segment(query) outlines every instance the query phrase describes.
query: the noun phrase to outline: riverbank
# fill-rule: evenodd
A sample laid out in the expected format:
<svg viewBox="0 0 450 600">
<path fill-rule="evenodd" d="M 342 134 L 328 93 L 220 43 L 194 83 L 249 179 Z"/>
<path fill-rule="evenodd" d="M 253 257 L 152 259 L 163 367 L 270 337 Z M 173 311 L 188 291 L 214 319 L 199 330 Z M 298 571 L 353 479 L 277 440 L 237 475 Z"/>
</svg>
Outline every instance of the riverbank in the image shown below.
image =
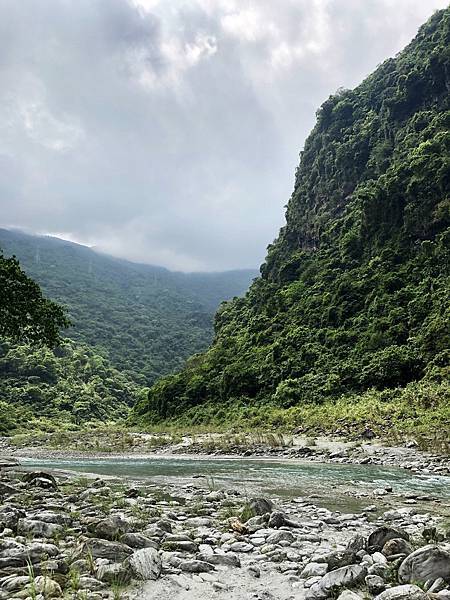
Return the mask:
<svg viewBox="0 0 450 600">
<path fill-rule="evenodd" d="M 368 497 L 365 505 L 353 511 L 328 510 L 308 496 L 289 498 L 248 497 L 239 489 L 217 489 L 213 481 L 201 478 L 189 481 L 167 480 L 162 484 L 133 482 L 105 477 L 89 477 L 57 472 L 24 470 L 10 459 L 0 462 L 0 492 L 4 499 L 0 512 L 0 598 L 69 598 L 78 600 L 125 599 L 159 600 L 166 598 L 181 600 L 234 599 L 282 600 L 297 599 L 319 600 L 352 589 L 361 597 L 374 597 L 384 592 L 383 600 L 413 596 L 419 600 L 428 598 L 417 584 L 439 591 L 439 599 L 450 598 L 447 584 L 439 580 L 450 573 L 450 544 L 447 520 L 442 516 L 450 510 L 450 501 L 434 503 L 431 511 L 411 499 L 395 497 L 395 507 L 380 496 Z M 397 583 L 415 585 L 403 590 L 404 596 L 398 595 Z"/>
</svg>

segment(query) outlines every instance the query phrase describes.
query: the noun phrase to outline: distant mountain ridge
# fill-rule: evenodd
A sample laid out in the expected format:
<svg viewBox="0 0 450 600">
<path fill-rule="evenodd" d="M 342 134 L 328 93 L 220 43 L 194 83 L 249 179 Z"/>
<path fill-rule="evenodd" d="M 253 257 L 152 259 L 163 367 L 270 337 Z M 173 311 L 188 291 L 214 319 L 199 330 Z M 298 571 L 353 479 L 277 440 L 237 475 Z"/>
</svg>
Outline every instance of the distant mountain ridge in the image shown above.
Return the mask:
<svg viewBox="0 0 450 600">
<path fill-rule="evenodd" d="M 47 296 L 67 306 L 73 325 L 67 332 L 68 337 L 94 347 L 110 360 L 112 364 L 142 385 L 149 385 L 159 377 L 180 367 L 189 355 L 205 349 L 212 339 L 213 314 L 221 302 L 243 294 L 257 274 L 256 270 L 239 270 L 220 273 L 190 273 L 172 272 L 162 267 L 132 262 L 104 254 L 82 245 L 53 237 L 32 235 L 16 230 L 0 229 L 0 249 L 7 255 L 16 255 L 25 271 L 39 283 Z"/>
</svg>

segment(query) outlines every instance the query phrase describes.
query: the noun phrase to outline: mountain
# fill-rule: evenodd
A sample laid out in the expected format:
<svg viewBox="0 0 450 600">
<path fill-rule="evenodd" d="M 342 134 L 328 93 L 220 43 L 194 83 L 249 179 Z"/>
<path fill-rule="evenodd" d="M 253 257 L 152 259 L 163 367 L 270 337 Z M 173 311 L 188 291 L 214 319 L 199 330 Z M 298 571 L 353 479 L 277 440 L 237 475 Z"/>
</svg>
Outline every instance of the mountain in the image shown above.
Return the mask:
<svg viewBox="0 0 450 600">
<path fill-rule="evenodd" d="M 45 347 L 33 347 L 23 344 L 13 344 L 4 340 L 0 344 L 0 434 L 19 432 L 28 432 L 33 430 L 50 431 L 72 428 L 92 422 L 100 422 L 117 421 L 127 416 L 130 408 L 139 398 L 140 390 L 137 384 L 109 364 L 108 360 L 97 354 L 93 349 L 79 343 L 68 341 L 53 350 Z"/>
<path fill-rule="evenodd" d="M 155 266 L 134 263 L 99 253 L 87 247 L 52 237 L 30 235 L 14 230 L 0 229 L 0 247 L 6 255 L 16 255 L 27 274 L 39 283 L 46 296 L 66 306 L 73 325 L 66 333 L 69 338 L 94 348 L 95 352 L 110 360 L 111 364 L 141 385 L 149 385 L 160 376 L 171 372 L 180 367 L 189 355 L 205 349 L 211 341 L 214 313 L 221 301 L 244 294 L 256 272 L 249 270 L 240 270 L 221 273 L 177 273 Z"/>
<path fill-rule="evenodd" d="M 317 113 L 317 122 L 306 142 L 295 177 L 295 187 L 286 212 L 286 223 L 270 248 L 259 278 L 255 280 L 246 296 L 224 304 L 215 315 L 215 340 L 207 351 L 190 359 L 180 373 L 161 379 L 136 407 L 135 418 L 150 422 L 166 419 L 184 419 L 192 422 L 279 423 L 301 424 L 308 414 L 318 422 L 341 407 L 349 418 L 372 419 L 412 422 L 427 412 L 428 428 L 450 421 L 449 367 L 450 231 L 449 166 L 450 8 L 436 13 L 419 31 L 415 39 L 398 56 L 387 60 L 354 90 L 340 90 L 323 103 Z M 362 397 L 367 402 L 360 410 Z"/>
</svg>

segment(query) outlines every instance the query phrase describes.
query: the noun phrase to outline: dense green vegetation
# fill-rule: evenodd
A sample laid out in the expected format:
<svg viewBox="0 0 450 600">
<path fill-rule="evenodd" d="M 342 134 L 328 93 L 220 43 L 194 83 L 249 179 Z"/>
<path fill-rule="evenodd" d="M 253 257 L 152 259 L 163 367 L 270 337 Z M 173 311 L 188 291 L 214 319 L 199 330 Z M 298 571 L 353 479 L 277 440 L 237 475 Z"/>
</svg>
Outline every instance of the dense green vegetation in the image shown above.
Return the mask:
<svg viewBox="0 0 450 600">
<path fill-rule="evenodd" d="M 188 360 L 182 372 L 160 379 L 136 408 L 134 420 L 155 423 L 162 420 L 235 423 L 244 417 L 255 423 L 286 422 L 292 425 L 315 419 L 330 420 L 358 406 L 358 423 L 374 414 L 373 406 L 386 418 L 382 405 L 392 412 L 396 423 L 413 428 L 415 423 L 448 429 L 450 398 L 449 376 L 450 336 L 450 209 L 449 186 L 450 145 L 449 126 L 450 8 L 436 13 L 401 54 L 386 61 L 355 90 L 342 90 L 328 99 L 317 112 L 317 123 L 305 145 L 295 179 L 295 189 L 287 207 L 285 227 L 271 246 L 260 276 L 245 296 L 222 305 L 215 318 L 215 339 L 209 350 Z"/>
<path fill-rule="evenodd" d="M 14 257 L 6 258 L 0 252 L 0 335 L 11 339 L 26 341 L 32 343 L 45 343 L 54 347 L 60 340 L 59 330 L 63 327 L 67 327 L 69 323 L 62 307 L 43 297 L 40 287 L 26 275 Z"/>
<path fill-rule="evenodd" d="M 0 434 L 34 430 L 54 431 L 99 422 L 114 421 L 127 416 L 130 406 L 134 404 L 139 396 L 139 390 L 136 384 L 110 365 L 108 361 L 86 346 L 69 341 L 53 349 L 43 346 L 33 346 L 14 344 L 4 341 L 0 345 Z"/>
<path fill-rule="evenodd" d="M 143 386 L 153 382 L 161 375 L 175 371 L 191 353 L 206 349 L 211 340 L 213 328 L 213 315 L 221 301 L 244 293 L 256 273 L 248 270 L 221 273 L 189 274 L 171 272 L 162 268 L 128 262 L 98 253 L 86 247 L 50 237 L 31 236 L 17 231 L 0 230 L 0 246 L 7 255 L 16 255 L 27 274 L 38 282 L 47 296 L 67 307 L 72 326 L 66 333 L 70 338 L 94 348 L 95 352 L 106 358 L 129 378 Z"/>
</svg>

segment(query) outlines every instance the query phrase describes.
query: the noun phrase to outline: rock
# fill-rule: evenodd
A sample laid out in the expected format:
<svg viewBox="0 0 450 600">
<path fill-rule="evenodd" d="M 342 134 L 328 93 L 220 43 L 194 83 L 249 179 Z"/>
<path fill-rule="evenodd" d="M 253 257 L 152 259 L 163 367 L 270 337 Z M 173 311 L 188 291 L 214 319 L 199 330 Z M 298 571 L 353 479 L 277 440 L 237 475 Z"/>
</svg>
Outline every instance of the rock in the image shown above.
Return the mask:
<svg viewBox="0 0 450 600">
<path fill-rule="evenodd" d="M 99 566 L 96 571 L 96 577 L 102 582 L 109 584 L 118 584 L 123 585 L 129 583 L 131 580 L 131 571 L 125 564 L 121 563 L 107 563 Z"/>
<path fill-rule="evenodd" d="M 356 536 L 351 539 L 348 543 L 345 549 L 349 552 L 356 553 L 360 551 L 361 550 L 366 550 L 367 546 L 367 542 L 366 538 L 359 534 L 356 535 Z"/>
<path fill-rule="evenodd" d="M 401 554 L 408 555 L 413 552 L 413 547 L 405 539 L 401 538 L 393 538 L 385 543 L 382 549 L 382 554 L 388 557 L 391 556 Z"/>
<path fill-rule="evenodd" d="M 91 531 L 96 537 L 113 541 L 118 539 L 122 535 L 130 531 L 130 523 L 120 515 L 111 515 L 110 517 L 103 519 L 89 527 Z"/>
<path fill-rule="evenodd" d="M 360 565 L 355 564 L 342 567 L 329 572 L 322 577 L 320 581 L 311 586 L 305 596 L 306 600 L 322 600 L 333 595 L 342 588 L 355 586 L 363 582 L 368 570 Z"/>
<path fill-rule="evenodd" d="M 376 596 L 374 600 L 427 600 L 428 598 L 427 594 L 421 589 L 415 585 L 400 585 L 387 589 L 377 596 Z"/>
<path fill-rule="evenodd" d="M 249 509 L 252 516 L 263 515 L 267 513 L 271 513 L 274 508 L 274 503 L 269 499 L 260 497 L 258 498 L 252 498 L 249 503 Z"/>
<path fill-rule="evenodd" d="M 267 519 L 265 515 L 258 515 L 247 520 L 245 524 L 247 528 L 249 533 L 253 533 L 264 527 L 267 521 Z"/>
<path fill-rule="evenodd" d="M 23 477 L 23 481 L 31 486 L 38 487 L 45 489 L 51 489 L 56 490 L 58 487 L 56 479 L 54 476 L 48 473 L 40 471 L 26 473 Z"/>
<path fill-rule="evenodd" d="M 250 552 L 254 549 L 253 545 L 245 542 L 235 541 L 237 542 L 232 543 L 230 546 L 231 551 L 236 552 L 245 553 Z"/>
<path fill-rule="evenodd" d="M 13 592 L 21 590 L 25 588 L 30 581 L 29 575 L 23 576 L 12 575 L 5 578 L 2 578 L 1 583 L 1 588 L 9 592 Z"/>
<path fill-rule="evenodd" d="M 323 563 L 311 562 L 306 565 L 303 569 L 300 574 L 301 577 L 306 579 L 312 577 L 320 576 L 321 577 L 325 575 L 328 570 L 328 566 L 327 563 Z"/>
<path fill-rule="evenodd" d="M 17 533 L 26 537 L 52 538 L 61 535 L 64 529 L 60 525 L 32 519 L 24 518 L 19 520 L 17 526 Z"/>
<path fill-rule="evenodd" d="M 6 497 L 14 495 L 19 493 L 19 490 L 10 485 L 0 481 L 0 497 L 2 496 L 6 496 Z"/>
<path fill-rule="evenodd" d="M 360 596 L 356 593 L 350 590 L 345 590 L 338 596 L 337 600 L 362 600 L 361 596 Z"/>
<path fill-rule="evenodd" d="M 182 571 L 192 573 L 201 573 L 208 572 L 214 570 L 214 565 L 209 562 L 198 560 L 185 560 L 179 562 L 179 567 Z"/>
<path fill-rule="evenodd" d="M 369 593 L 373 595 L 377 595 L 384 591 L 386 587 L 384 580 L 380 576 L 376 575 L 370 574 L 365 577 L 365 582 L 368 589 Z"/>
<path fill-rule="evenodd" d="M 400 529 L 396 529 L 386 526 L 382 526 L 377 529 L 370 534 L 368 540 L 367 545 L 370 552 L 380 551 L 389 540 L 401 538 L 409 541 L 409 535 L 404 531 Z"/>
<path fill-rule="evenodd" d="M 146 548 L 135 551 L 126 561 L 125 565 L 130 568 L 134 578 L 141 580 L 156 580 L 160 576 L 162 568 L 162 562 L 159 553 L 153 548 Z"/>
<path fill-rule="evenodd" d="M 91 591 L 95 591 L 104 588 L 105 584 L 100 581 L 99 580 L 89 576 L 81 576 L 78 583 L 80 589 L 85 590 Z"/>
<path fill-rule="evenodd" d="M 438 593 L 446 588 L 446 583 L 444 579 L 440 577 L 440 578 L 437 579 L 432 583 L 427 591 L 430 593 Z"/>
<path fill-rule="evenodd" d="M 260 568 L 255 565 L 250 565 L 247 570 L 249 573 L 251 575 L 256 578 L 260 578 L 261 574 Z"/>
<path fill-rule="evenodd" d="M 216 554 L 206 555 L 200 552 L 196 558 L 201 561 L 206 562 L 213 565 L 217 565 L 233 567 L 240 567 L 241 565 L 239 557 L 235 554 L 230 553 L 224 554 Z"/>
<path fill-rule="evenodd" d="M 25 590 L 29 593 L 35 592 L 42 594 L 46 599 L 49 598 L 59 597 L 62 596 L 62 591 L 60 586 L 57 582 L 50 578 L 45 576 L 36 576 L 32 584 L 30 583 L 26 586 Z"/>
<path fill-rule="evenodd" d="M 22 510 L 15 507 L 6 505 L 0 508 L 0 530 L 6 528 L 16 531 L 17 529 L 17 524 L 20 518 L 26 517 L 26 513 Z"/>
<path fill-rule="evenodd" d="M 327 563 L 329 571 L 359 562 L 355 552 L 347 550 L 341 551 L 336 551 L 324 556 L 317 558 L 317 562 L 323 562 Z"/>
<path fill-rule="evenodd" d="M 96 538 L 87 539 L 82 549 L 82 555 L 85 556 L 86 552 L 91 553 L 93 558 L 104 558 L 114 562 L 121 562 L 133 553 L 133 549 L 122 543 L 109 541 Z"/>
<path fill-rule="evenodd" d="M 157 549 L 157 543 L 140 533 L 126 533 L 120 537 L 119 541 L 124 544 L 134 549 L 139 549 L 148 547 L 152 547 Z"/>
<path fill-rule="evenodd" d="M 273 511 L 270 515 L 268 523 L 268 527 L 271 528 L 278 528 L 282 527 L 286 525 L 286 519 L 285 515 L 281 512 L 277 511 Z"/>
<path fill-rule="evenodd" d="M 194 553 L 198 551 L 198 545 L 191 540 L 170 540 L 164 542 L 163 547 L 165 550 L 172 551 L 178 551 L 185 552 Z"/>
<path fill-rule="evenodd" d="M 413 552 L 406 557 L 399 567 L 398 576 L 399 583 L 404 583 L 419 582 L 424 583 L 429 580 L 435 580 L 441 577 L 448 583 L 450 583 L 450 554 L 436 546 L 432 545 L 428 545 Z"/>
<path fill-rule="evenodd" d="M 56 524 L 63 526 L 70 526 L 72 522 L 72 518 L 68 514 L 61 512 L 56 512 L 48 510 L 43 511 L 39 511 L 34 513 L 30 518 L 47 523 Z"/>
<path fill-rule="evenodd" d="M 266 543 L 273 544 L 278 544 L 281 542 L 286 542 L 291 543 L 295 540 L 295 536 L 289 531 L 285 530 L 280 530 L 275 532 L 268 536 Z"/>
</svg>

